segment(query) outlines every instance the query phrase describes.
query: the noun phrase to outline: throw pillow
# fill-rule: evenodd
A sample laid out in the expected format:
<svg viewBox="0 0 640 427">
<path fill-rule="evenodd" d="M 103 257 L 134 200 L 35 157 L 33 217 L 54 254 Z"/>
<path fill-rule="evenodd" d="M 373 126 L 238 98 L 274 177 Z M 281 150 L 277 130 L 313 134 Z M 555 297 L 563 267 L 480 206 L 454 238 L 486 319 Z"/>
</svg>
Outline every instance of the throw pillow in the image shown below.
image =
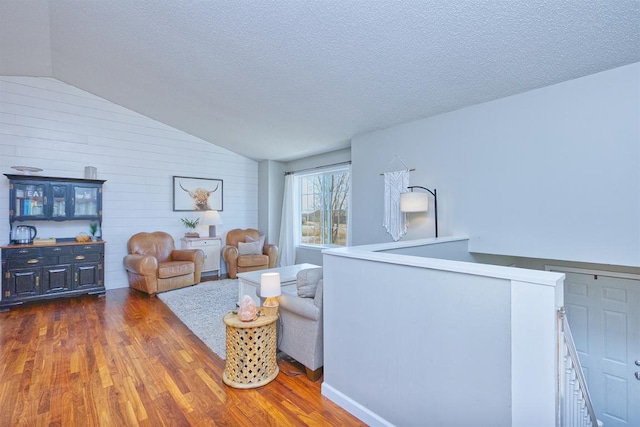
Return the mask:
<svg viewBox="0 0 640 427">
<path fill-rule="evenodd" d="M 255 242 L 247 243 L 239 242 L 238 245 L 238 254 L 241 255 L 260 255 L 262 254 L 262 250 L 260 246 L 259 247 L 260 242 Z"/>
<path fill-rule="evenodd" d="M 265 239 L 265 235 L 261 235 L 257 238 L 253 238 L 252 236 L 246 236 L 246 242 L 249 243 L 255 242 L 259 242 L 260 255 L 261 254 L 262 254 L 264 246 Z"/>
<path fill-rule="evenodd" d="M 319 281 L 323 278 L 323 272 L 322 268 L 311 268 L 309 269 L 301 270 L 296 277 L 296 284 L 298 296 L 302 298 L 314 298 L 316 293 L 316 289 Z"/>
</svg>

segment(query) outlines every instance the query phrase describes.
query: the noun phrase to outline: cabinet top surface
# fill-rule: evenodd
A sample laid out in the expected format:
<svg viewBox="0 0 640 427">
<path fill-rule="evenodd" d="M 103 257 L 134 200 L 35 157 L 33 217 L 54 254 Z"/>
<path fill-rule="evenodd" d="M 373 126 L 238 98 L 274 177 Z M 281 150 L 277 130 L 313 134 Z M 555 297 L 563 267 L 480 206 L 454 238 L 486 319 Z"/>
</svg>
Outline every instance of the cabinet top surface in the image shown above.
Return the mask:
<svg viewBox="0 0 640 427">
<path fill-rule="evenodd" d="M 0 249 L 15 249 L 34 248 L 38 248 L 60 246 L 88 245 L 105 244 L 106 242 L 102 240 L 98 241 L 78 242 L 74 239 L 67 240 L 60 238 L 62 239 L 57 239 L 56 243 L 33 245 L 35 244 L 11 244 L 0 246 Z"/>
<path fill-rule="evenodd" d="M 204 236 L 202 237 L 197 237 L 199 238 L 191 237 L 182 237 L 181 240 L 188 241 L 192 241 L 211 240 L 221 240 L 221 237 L 219 236 L 212 237 Z"/>
<path fill-rule="evenodd" d="M 90 179 L 77 178 L 61 177 L 53 177 L 33 175 L 6 174 L 5 174 L 4 175 L 11 180 L 30 181 L 45 181 L 68 182 L 80 182 L 97 184 L 101 184 L 107 181 L 106 180 Z"/>
</svg>

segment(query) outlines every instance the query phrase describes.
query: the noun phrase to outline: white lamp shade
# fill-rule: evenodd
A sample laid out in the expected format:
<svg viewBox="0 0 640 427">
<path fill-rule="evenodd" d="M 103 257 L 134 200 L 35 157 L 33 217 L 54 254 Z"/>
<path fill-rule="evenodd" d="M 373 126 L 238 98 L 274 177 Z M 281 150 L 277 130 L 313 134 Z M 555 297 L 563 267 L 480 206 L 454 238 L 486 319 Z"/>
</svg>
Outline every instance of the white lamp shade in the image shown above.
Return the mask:
<svg viewBox="0 0 640 427">
<path fill-rule="evenodd" d="M 401 212 L 424 212 L 428 211 L 428 195 L 425 193 L 409 192 L 405 192 L 400 194 L 400 208 Z"/>
<path fill-rule="evenodd" d="M 271 273 L 264 273 L 261 275 L 260 292 L 260 296 L 266 298 L 271 297 L 275 297 L 281 295 L 281 290 L 280 273 L 273 272 Z"/>
<path fill-rule="evenodd" d="M 205 212 L 205 215 L 203 223 L 205 225 L 218 225 L 222 224 L 222 221 L 220 216 L 217 210 L 211 210 Z"/>
</svg>

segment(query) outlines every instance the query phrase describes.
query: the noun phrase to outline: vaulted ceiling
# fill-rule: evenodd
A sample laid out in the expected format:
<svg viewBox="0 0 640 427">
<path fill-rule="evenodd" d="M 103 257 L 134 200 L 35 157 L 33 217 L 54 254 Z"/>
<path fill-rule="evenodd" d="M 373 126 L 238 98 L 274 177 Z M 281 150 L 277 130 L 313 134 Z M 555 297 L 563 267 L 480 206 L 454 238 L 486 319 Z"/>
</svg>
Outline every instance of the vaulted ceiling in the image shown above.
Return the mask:
<svg viewBox="0 0 640 427">
<path fill-rule="evenodd" d="M 290 160 L 346 147 L 354 135 L 496 99 L 640 61 L 640 2 L 636 0 L 514 0 L 510 1 L 454 0 L 240 0 L 182 1 L 160 0 L 0 0 L 0 75 L 49 76 L 75 86 L 208 141 L 254 159 Z"/>
</svg>

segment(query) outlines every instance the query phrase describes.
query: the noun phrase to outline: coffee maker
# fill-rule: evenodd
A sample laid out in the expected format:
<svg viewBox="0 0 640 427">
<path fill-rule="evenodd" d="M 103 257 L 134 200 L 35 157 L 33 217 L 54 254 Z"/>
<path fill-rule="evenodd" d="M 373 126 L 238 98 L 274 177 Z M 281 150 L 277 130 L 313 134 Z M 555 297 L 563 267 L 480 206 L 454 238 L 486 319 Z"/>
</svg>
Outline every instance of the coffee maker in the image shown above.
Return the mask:
<svg viewBox="0 0 640 427">
<path fill-rule="evenodd" d="M 37 235 L 37 231 L 36 227 L 27 225 L 16 225 L 12 232 L 12 243 L 17 244 L 32 244 L 34 239 Z"/>
</svg>

